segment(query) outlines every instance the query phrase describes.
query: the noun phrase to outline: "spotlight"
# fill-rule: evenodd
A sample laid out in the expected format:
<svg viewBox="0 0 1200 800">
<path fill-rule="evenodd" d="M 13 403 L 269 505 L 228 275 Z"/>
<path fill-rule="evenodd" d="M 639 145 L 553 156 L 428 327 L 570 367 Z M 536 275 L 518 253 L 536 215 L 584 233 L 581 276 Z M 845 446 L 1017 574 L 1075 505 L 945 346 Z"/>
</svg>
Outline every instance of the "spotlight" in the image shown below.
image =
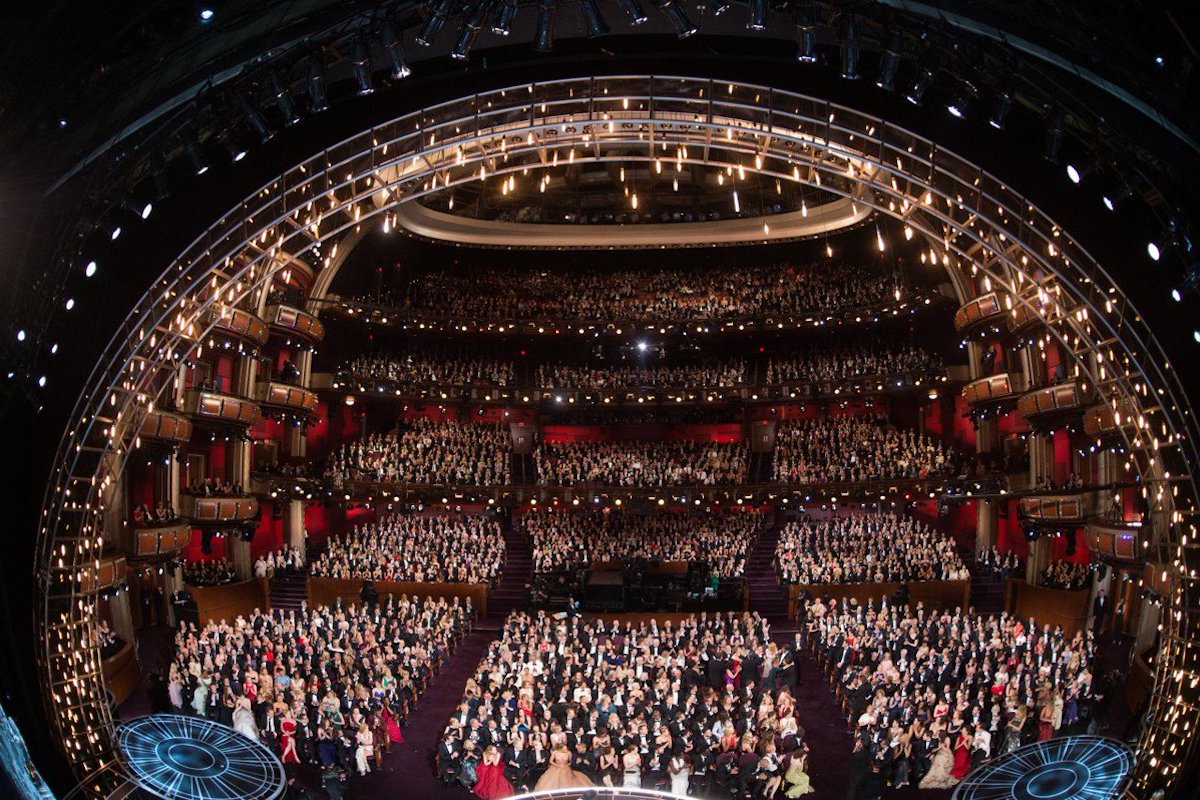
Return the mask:
<svg viewBox="0 0 1200 800">
<path fill-rule="evenodd" d="M 1077 165 L 1069 163 L 1066 168 L 1066 172 L 1068 177 L 1071 182 L 1077 185 L 1081 183 L 1083 179 L 1098 169 L 1100 165 L 1098 159 L 1093 157 Z"/>
<path fill-rule="evenodd" d="M 693 23 L 677 0 L 659 0 L 659 9 L 670 21 L 680 39 L 688 38 L 698 32 L 698 27 Z"/>
<path fill-rule="evenodd" d="M 924 96 L 936 76 L 939 65 L 939 57 L 937 51 L 929 49 L 919 65 L 919 75 L 905 96 L 910 103 L 921 106 Z"/>
<path fill-rule="evenodd" d="M 975 95 L 975 89 L 968 81 L 962 80 L 954 97 L 947 107 L 948 112 L 955 117 L 961 119 L 965 116 L 968 107 L 972 99 Z"/>
<path fill-rule="evenodd" d="M 274 135 L 274 131 L 269 127 L 259 111 L 254 106 L 244 94 L 238 92 L 237 99 L 240 110 L 250 125 L 257 133 L 262 143 L 268 142 Z"/>
<path fill-rule="evenodd" d="M 184 143 L 185 150 L 191 162 L 193 173 L 198 176 L 203 174 L 208 171 L 209 166 L 202 157 L 195 142 L 190 140 Z"/>
<path fill-rule="evenodd" d="M 1051 113 L 1046 133 L 1044 156 L 1045 160 L 1057 165 L 1062 142 L 1065 117 L 1064 111 L 1060 108 Z"/>
<path fill-rule="evenodd" d="M 88 262 L 84 271 L 85 277 L 89 278 L 94 276 L 97 270 L 97 262 L 93 260 Z M 19 338 L 23 339 L 24 334 L 22 330 Z"/>
<path fill-rule="evenodd" d="M 767 3 L 766 0 L 749 0 L 749 9 L 750 13 L 747 25 L 747 30 L 760 31 L 765 30 L 766 26 Z"/>
<path fill-rule="evenodd" d="M 643 8 L 638 0 L 617 0 L 620 6 L 629 19 L 631 26 L 637 26 L 646 22 L 648 18 Z"/>
<path fill-rule="evenodd" d="M 811 3 L 805 3 L 797 8 L 794 17 L 794 26 L 796 31 L 797 47 L 797 60 L 802 63 L 810 64 L 817 62 L 816 43 L 816 13 Z"/>
<path fill-rule="evenodd" d="M 1006 119 L 1011 107 L 1012 98 L 1011 91 L 1006 88 L 1000 90 L 995 97 L 993 104 L 993 108 L 988 120 L 990 125 L 997 130 L 1005 129 Z"/>
<path fill-rule="evenodd" d="M 903 49 L 903 35 L 898 31 L 893 31 L 889 38 L 887 46 L 881 58 L 879 74 L 876 83 L 878 87 L 887 91 L 893 91 L 895 87 L 895 77 Z"/>
<path fill-rule="evenodd" d="M 516 0 L 504 0 L 500 8 L 492 27 L 492 32 L 498 35 L 507 36 L 510 34 L 511 24 L 517 12 L 517 5 Z"/>
<path fill-rule="evenodd" d="M 431 15 L 422 26 L 414 40 L 422 46 L 432 46 L 450 11 L 453 0 L 439 0 L 432 8 Z"/>
<path fill-rule="evenodd" d="M 228 154 L 231 161 L 235 163 L 244 159 L 247 154 L 247 150 L 235 141 L 233 134 L 224 131 L 219 138 L 219 142 L 225 149 Z"/>
<path fill-rule="evenodd" d="M 598 0 L 581 0 L 579 7 L 581 13 L 590 38 L 595 38 L 603 36 L 609 33 L 610 29 L 605 20 L 599 6 Z"/>
<path fill-rule="evenodd" d="M 319 113 L 328 109 L 328 105 L 324 65 L 317 54 L 310 54 L 306 60 L 306 87 L 309 99 L 310 112 Z"/>
<path fill-rule="evenodd" d="M 730 5 L 726 0 L 707 0 L 707 5 L 714 16 L 719 16 L 725 13 L 729 9 Z"/>
<path fill-rule="evenodd" d="M 199 13 L 199 17 L 201 24 L 206 24 L 214 18 L 215 14 L 214 9 L 207 7 L 203 7 Z"/>
<path fill-rule="evenodd" d="M 537 16 L 534 50 L 540 52 L 547 52 L 553 49 L 555 7 L 555 0 L 539 0 Z"/>
<path fill-rule="evenodd" d="M 1102 195 L 1102 202 L 1106 209 L 1110 211 L 1115 211 L 1116 207 L 1123 201 L 1131 196 L 1133 191 L 1130 186 L 1124 185 L 1111 192 L 1108 192 Z"/>
<path fill-rule="evenodd" d="M 358 86 L 358 94 L 362 96 L 369 95 L 374 91 L 373 87 L 372 66 L 369 47 L 365 36 L 361 34 L 356 37 L 352 64 L 354 76 Z"/>
<path fill-rule="evenodd" d="M 148 219 L 153 211 L 153 202 L 148 199 L 135 199 L 127 194 L 120 201 L 121 206 L 134 215 L 143 220 Z"/>
<path fill-rule="evenodd" d="M 855 17 L 853 14 L 847 14 L 843 20 L 840 31 L 842 72 L 841 76 L 847 80 L 857 80 L 859 76 L 858 69 L 860 54 Z"/>
<path fill-rule="evenodd" d="M 283 118 L 285 127 L 289 127 L 300 120 L 300 115 L 296 113 L 295 105 L 288 90 L 277 72 L 272 72 L 268 79 L 268 88 Z"/>
<path fill-rule="evenodd" d="M 1156 262 L 1160 260 L 1161 256 L 1161 252 L 1158 244 L 1151 240 L 1147 245 L 1147 252 L 1151 259 Z"/>
<path fill-rule="evenodd" d="M 381 40 L 389 61 L 390 75 L 393 80 L 399 80 L 409 76 L 411 71 L 406 62 L 401 38 L 397 34 L 393 25 L 390 20 L 384 20 L 381 27 Z M 487 4 L 482 0 L 478 8 L 482 9 L 482 14 L 487 15 Z M 467 45 L 467 51 L 474 40 L 474 35 L 472 35 L 471 40 Z M 482 24 L 482 15 L 479 19 L 479 24 Z M 474 32 L 478 32 L 478 24 Z M 460 33 L 460 43 L 462 37 Z M 452 53 L 457 58 L 458 56 Z"/>
</svg>

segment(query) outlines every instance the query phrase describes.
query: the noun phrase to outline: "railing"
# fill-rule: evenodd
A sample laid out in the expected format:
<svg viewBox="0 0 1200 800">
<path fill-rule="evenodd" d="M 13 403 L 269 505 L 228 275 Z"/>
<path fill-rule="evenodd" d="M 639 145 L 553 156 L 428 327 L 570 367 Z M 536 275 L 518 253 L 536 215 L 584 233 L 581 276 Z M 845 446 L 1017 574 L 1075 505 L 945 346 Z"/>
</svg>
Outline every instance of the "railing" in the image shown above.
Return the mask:
<svg viewBox="0 0 1200 800">
<path fill-rule="evenodd" d="M 191 536 L 191 526 L 186 520 L 180 519 L 171 522 L 144 526 L 123 525 L 120 535 L 121 546 L 125 553 L 132 557 L 145 558 L 173 554 L 183 549 L 189 544 Z"/>
<path fill-rule="evenodd" d="M 181 415 L 156 409 L 144 412 L 143 419 L 140 430 L 141 437 L 177 444 L 182 444 L 191 440 L 193 429 L 192 421 L 188 417 Z"/>
<path fill-rule="evenodd" d="M 1027 418 L 1080 411 L 1092 396 L 1092 392 L 1086 392 L 1078 382 L 1072 381 L 1032 389 L 1018 399 L 1017 407 L 1020 414 Z"/>
<path fill-rule="evenodd" d="M 243 309 L 230 307 L 225 307 L 218 311 L 212 311 L 212 327 L 217 331 L 239 338 L 256 347 L 260 347 L 267 342 L 269 334 L 269 327 L 266 321 Z"/>
<path fill-rule="evenodd" d="M 1023 377 L 1019 374 L 1001 373 L 978 379 L 964 386 L 962 390 L 962 396 L 967 403 L 973 405 L 984 405 L 1002 403 L 1016 400 L 1016 396 L 1023 391 Z"/>
<path fill-rule="evenodd" d="M 266 310 L 267 318 L 272 329 L 289 335 L 293 334 L 310 342 L 317 342 L 323 340 L 325 333 L 325 325 L 319 318 L 305 311 L 286 305 L 269 305 Z"/>
<path fill-rule="evenodd" d="M 957 310 L 954 317 L 954 323 L 956 330 L 962 333 L 990 324 L 1004 325 L 1006 318 L 1006 309 L 997 292 L 990 292 L 968 301 Z"/>
<path fill-rule="evenodd" d="M 1020 498 L 1019 503 L 1019 512 L 1022 517 L 1035 521 L 1082 523 L 1092 512 L 1091 493 L 1078 493 L 1076 494 L 1041 494 Z"/>
<path fill-rule="evenodd" d="M 183 410 L 201 421 L 249 426 L 257 424 L 262 418 L 261 408 L 253 401 L 242 397 L 201 389 L 193 389 L 186 392 Z"/>
<path fill-rule="evenodd" d="M 227 523 L 252 520 L 257 518 L 259 510 L 259 501 L 253 497 L 194 496 L 185 494 L 181 496 L 182 513 L 195 525 Z"/>
<path fill-rule="evenodd" d="M 317 394 L 307 389 L 275 381 L 263 381 L 258 383 L 256 390 L 256 398 L 262 405 L 288 409 L 308 415 L 315 412 L 319 402 Z"/>
<path fill-rule="evenodd" d="M 1089 550 L 1105 558 L 1121 561 L 1136 561 L 1142 559 L 1143 553 L 1141 546 L 1141 524 L 1135 525 L 1093 517 L 1087 521 L 1085 537 Z"/>
</svg>

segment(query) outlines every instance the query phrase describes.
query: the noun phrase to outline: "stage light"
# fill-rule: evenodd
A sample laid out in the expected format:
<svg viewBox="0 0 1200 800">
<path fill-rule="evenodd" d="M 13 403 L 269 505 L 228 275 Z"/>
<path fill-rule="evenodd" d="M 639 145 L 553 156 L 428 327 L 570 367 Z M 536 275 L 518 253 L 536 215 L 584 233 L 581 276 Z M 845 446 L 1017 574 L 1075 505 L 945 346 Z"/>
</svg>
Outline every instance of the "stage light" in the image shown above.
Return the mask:
<svg viewBox="0 0 1200 800">
<path fill-rule="evenodd" d="M 1152 241 L 1147 244 L 1147 252 L 1151 259 L 1156 262 L 1160 260 L 1161 256 L 1161 252 L 1157 242 Z"/>
<path fill-rule="evenodd" d="M 905 96 L 910 103 L 920 106 L 937 73 L 941 61 L 937 51 L 929 48 L 918 66 L 919 72 L 918 76 Z"/>
<path fill-rule="evenodd" d="M 366 37 L 360 34 L 355 41 L 352 66 L 354 75 L 358 88 L 358 94 L 362 96 L 369 95 L 374 91 L 373 86 L 372 66 L 369 48 Z"/>
<path fill-rule="evenodd" d="M 89 278 L 94 276 L 97 270 L 97 262 L 93 260 L 94 261 L 89 261 L 85 268 L 84 272 L 85 276 Z"/>
<path fill-rule="evenodd" d="M 971 101 L 975 94 L 974 87 L 966 80 L 961 81 L 953 100 L 947 106 L 948 112 L 953 116 L 960 119 L 964 117 Z"/>
<path fill-rule="evenodd" d="M 1102 194 L 1102 202 L 1106 209 L 1110 211 L 1115 211 L 1116 207 L 1123 201 L 1132 195 L 1132 188 L 1128 186 L 1123 186 L 1113 192 Z"/>
<path fill-rule="evenodd" d="M 895 87 L 895 77 L 903 49 L 903 35 L 898 31 L 893 31 L 890 36 L 885 50 L 881 58 L 879 74 L 875 84 L 886 91 L 893 91 Z"/>
<path fill-rule="evenodd" d="M 1178 288 L 1171 289 L 1171 295 L 1172 299 L 1176 302 L 1181 302 L 1182 296 Z"/>
<path fill-rule="evenodd" d="M 394 80 L 399 80 L 409 76 L 411 71 L 406 62 L 401 38 L 397 34 L 393 24 L 390 20 L 384 20 L 381 26 L 381 40 L 389 62 L 389 75 Z M 481 2 L 479 6 L 482 10 L 482 14 L 486 16 L 486 3 Z M 482 24 L 483 16 L 480 16 L 476 29 Z M 471 44 L 475 38 L 471 36 Z M 469 51 L 470 43 L 466 47 Z"/>
<path fill-rule="evenodd" d="M 719 16 L 727 12 L 731 4 L 726 0 L 707 0 L 707 6 L 714 16 Z"/>
<path fill-rule="evenodd" d="M 537 12 L 536 30 L 533 50 L 540 52 L 550 52 L 553 48 L 555 13 L 555 0 L 539 0 Z"/>
<path fill-rule="evenodd" d="M 277 72 L 272 72 L 268 78 L 268 88 L 283 119 L 285 127 L 289 127 L 300 121 L 300 116 L 296 111 L 295 105 L 288 90 Z"/>
<path fill-rule="evenodd" d="M 760 31 L 765 30 L 766 26 L 767 3 L 766 0 L 749 0 L 749 19 L 747 25 L 747 30 Z"/>
<path fill-rule="evenodd" d="M 506 0 L 501 5 L 492 28 L 492 32 L 498 35 L 507 36 L 510 34 L 511 24 L 517 12 L 517 7 L 516 0 Z"/>
<path fill-rule="evenodd" d="M 206 24 L 214 18 L 215 14 L 214 9 L 207 7 L 203 7 L 199 13 L 199 17 L 202 24 Z"/>
<path fill-rule="evenodd" d="M 860 53 L 855 16 L 851 13 L 844 16 L 840 31 L 840 47 L 842 64 L 841 75 L 845 80 L 857 80 L 859 76 L 858 70 Z"/>
<path fill-rule="evenodd" d="M 247 154 L 247 150 L 236 142 L 233 135 L 229 132 L 224 132 L 219 136 L 219 141 L 226 151 L 231 161 L 235 163 L 239 162 L 245 158 Z"/>
<path fill-rule="evenodd" d="M 306 87 L 309 99 L 310 112 L 319 113 L 328 109 L 325 73 L 324 66 L 319 55 L 314 53 L 309 55 L 306 61 Z"/>
<path fill-rule="evenodd" d="M 698 27 L 693 23 L 677 0 L 659 0 L 659 10 L 668 18 L 680 39 L 688 38 L 698 32 Z"/>
<path fill-rule="evenodd" d="M 998 130 L 1003 130 L 1006 123 L 1006 119 L 1011 107 L 1011 92 L 1006 89 L 1002 89 L 997 94 L 993 103 L 992 113 L 989 117 L 989 124 L 994 128 Z"/>
<path fill-rule="evenodd" d="M 432 8 L 431 16 L 425 22 L 415 38 L 416 42 L 423 46 L 432 46 L 451 9 L 452 0 L 439 0 Z"/>
<path fill-rule="evenodd" d="M 1072 164 L 1068 164 L 1066 168 L 1066 172 L 1070 181 L 1075 184 L 1080 184 L 1082 180 L 1099 168 L 1099 161 L 1093 157 L 1078 165 Z"/>
<path fill-rule="evenodd" d="M 184 148 L 191 162 L 193 173 L 198 176 L 203 174 L 208 171 L 209 167 L 200 154 L 195 142 L 189 140 L 184 144 Z"/>
<path fill-rule="evenodd" d="M 1048 121 L 1045 140 L 1044 159 L 1050 163 L 1057 165 L 1062 142 L 1065 115 L 1061 108 L 1053 111 Z"/>
<path fill-rule="evenodd" d="M 806 2 L 798 7 L 794 15 L 794 24 L 797 42 L 797 60 L 802 63 L 810 64 L 817 62 L 816 43 L 816 13 L 811 3 Z"/>
<path fill-rule="evenodd" d="M 153 203 L 148 200 L 137 200 L 126 194 L 122 199 L 120 204 L 125 209 L 142 220 L 148 219 L 153 211 Z"/>
<path fill-rule="evenodd" d="M 605 20 L 597 0 L 581 0 L 579 7 L 581 13 L 590 38 L 595 38 L 603 36 L 609 33 L 610 29 Z"/>
<path fill-rule="evenodd" d="M 274 131 L 269 127 L 259 111 L 254 106 L 244 94 L 238 92 L 237 99 L 241 111 L 246 120 L 259 136 L 262 143 L 268 142 L 274 135 Z"/>
</svg>

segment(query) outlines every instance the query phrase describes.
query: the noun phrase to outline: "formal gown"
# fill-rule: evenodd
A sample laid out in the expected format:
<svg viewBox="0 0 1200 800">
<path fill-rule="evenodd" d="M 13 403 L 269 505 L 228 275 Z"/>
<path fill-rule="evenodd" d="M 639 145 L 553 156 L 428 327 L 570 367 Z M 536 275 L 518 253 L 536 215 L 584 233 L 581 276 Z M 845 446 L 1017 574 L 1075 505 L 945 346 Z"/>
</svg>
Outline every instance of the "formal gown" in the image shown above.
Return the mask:
<svg viewBox="0 0 1200 800">
<path fill-rule="evenodd" d="M 535 791 L 564 788 L 581 787 L 589 787 L 594 785 L 587 776 L 571 768 L 572 759 L 570 753 L 555 751 L 550 756 L 549 765 L 534 787 Z"/>
<path fill-rule="evenodd" d="M 787 788 L 784 793 L 788 798 L 796 798 L 815 791 L 811 785 L 809 777 L 803 769 L 803 764 L 801 760 L 795 759 L 791 763 L 784 776 Z"/>
<path fill-rule="evenodd" d="M 971 761 L 970 748 L 961 744 L 954 749 L 954 764 L 951 770 L 951 774 L 956 780 L 960 780 L 967 775 L 971 768 Z"/>
<path fill-rule="evenodd" d="M 919 788 L 923 789 L 932 788 L 951 788 L 959 782 L 950 771 L 954 765 L 954 756 L 947 750 L 939 748 L 934 755 L 929 770 L 919 783 Z"/>
<path fill-rule="evenodd" d="M 281 725 L 280 745 L 281 753 L 281 761 L 284 763 L 299 763 L 296 748 L 296 721 L 289 719 L 284 719 Z"/>
<path fill-rule="evenodd" d="M 254 741 L 259 741 L 259 731 L 252 711 L 249 708 L 239 707 L 233 712 L 233 725 L 234 729 L 248 738 Z"/>
<path fill-rule="evenodd" d="M 511 783 L 504 777 L 504 763 L 490 763 L 485 759 L 476 766 L 477 781 L 473 788 L 474 793 L 484 800 L 500 800 L 514 795 L 514 789 Z"/>
</svg>

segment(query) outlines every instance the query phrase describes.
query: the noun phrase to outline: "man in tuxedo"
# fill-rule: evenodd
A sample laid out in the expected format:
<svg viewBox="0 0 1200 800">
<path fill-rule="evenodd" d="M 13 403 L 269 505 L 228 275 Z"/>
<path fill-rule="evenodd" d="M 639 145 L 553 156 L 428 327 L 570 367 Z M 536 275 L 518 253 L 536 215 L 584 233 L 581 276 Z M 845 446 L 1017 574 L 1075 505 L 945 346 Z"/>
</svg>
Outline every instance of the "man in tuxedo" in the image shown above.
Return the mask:
<svg viewBox="0 0 1200 800">
<path fill-rule="evenodd" d="M 513 744 L 505 748 L 503 755 L 505 777 L 518 792 L 526 791 L 529 772 L 533 765 L 533 756 L 524 743 L 524 736 L 518 736 Z"/>
<path fill-rule="evenodd" d="M 460 768 L 460 749 L 452 734 L 448 733 L 438 746 L 437 753 L 438 773 L 443 784 L 449 786 L 457 780 Z"/>
<path fill-rule="evenodd" d="M 1109 606 L 1109 602 L 1104 591 L 1100 590 L 1095 599 L 1093 605 L 1093 624 L 1095 633 L 1098 635 L 1102 633 L 1105 627 Z"/>
</svg>

